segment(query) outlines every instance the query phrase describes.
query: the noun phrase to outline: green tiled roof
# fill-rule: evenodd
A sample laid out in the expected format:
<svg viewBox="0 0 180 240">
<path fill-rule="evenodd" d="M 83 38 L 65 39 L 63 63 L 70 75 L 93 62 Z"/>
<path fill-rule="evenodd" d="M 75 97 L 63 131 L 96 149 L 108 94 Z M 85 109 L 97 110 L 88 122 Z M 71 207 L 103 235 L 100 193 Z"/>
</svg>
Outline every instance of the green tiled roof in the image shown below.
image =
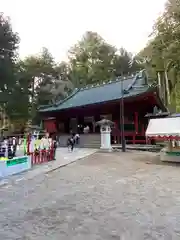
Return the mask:
<svg viewBox="0 0 180 240">
<path fill-rule="evenodd" d="M 101 103 L 116 100 L 121 99 L 122 95 L 122 89 L 121 91 L 122 83 L 121 79 L 118 79 L 118 80 L 99 85 L 92 86 L 77 90 L 77 89 L 68 97 L 62 101 L 59 102 L 55 104 L 54 105 L 39 109 L 40 112 L 58 111 L 66 109 L 79 107 L 84 106 Z M 145 80 L 141 70 L 141 72 L 137 74 L 133 77 L 128 77 L 125 79 L 123 81 L 124 98 L 126 98 L 142 94 L 149 90 L 149 86 L 144 82 Z"/>
</svg>

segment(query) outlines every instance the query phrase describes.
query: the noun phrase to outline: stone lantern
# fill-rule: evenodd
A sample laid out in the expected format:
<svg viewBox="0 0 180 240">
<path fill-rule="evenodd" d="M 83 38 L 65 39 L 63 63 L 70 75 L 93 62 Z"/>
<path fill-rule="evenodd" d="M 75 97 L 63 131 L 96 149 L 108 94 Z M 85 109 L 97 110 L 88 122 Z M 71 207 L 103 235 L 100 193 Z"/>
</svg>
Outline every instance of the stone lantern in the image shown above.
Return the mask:
<svg viewBox="0 0 180 240">
<path fill-rule="evenodd" d="M 114 124 L 113 122 L 107 119 L 103 119 L 99 121 L 95 124 L 99 126 L 100 126 L 101 140 L 101 147 L 99 147 L 103 150 L 108 151 L 112 151 L 111 140 L 111 126 L 115 125 Z"/>
</svg>

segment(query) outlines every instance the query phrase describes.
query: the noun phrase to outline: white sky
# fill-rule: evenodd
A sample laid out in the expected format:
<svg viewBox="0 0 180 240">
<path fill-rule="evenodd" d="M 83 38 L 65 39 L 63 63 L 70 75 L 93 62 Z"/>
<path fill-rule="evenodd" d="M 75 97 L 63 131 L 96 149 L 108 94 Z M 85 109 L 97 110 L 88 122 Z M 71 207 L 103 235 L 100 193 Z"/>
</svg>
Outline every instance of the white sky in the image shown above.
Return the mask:
<svg viewBox="0 0 180 240">
<path fill-rule="evenodd" d="M 24 57 L 31 54 L 38 53 L 43 47 L 47 47 L 56 59 L 59 61 L 66 59 L 67 52 L 71 46 L 81 39 L 84 32 L 88 30 L 97 32 L 111 44 L 117 47 L 125 47 L 128 51 L 137 52 L 144 47 L 148 39 L 148 36 L 151 32 L 153 24 L 159 13 L 163 11 L 165 0 L 0 0 L 0 11 L 3 12 L 10 17 L 14 31 L 18 32 L 21 40 L 20 45 L 20 56 Z"/>
</svg>

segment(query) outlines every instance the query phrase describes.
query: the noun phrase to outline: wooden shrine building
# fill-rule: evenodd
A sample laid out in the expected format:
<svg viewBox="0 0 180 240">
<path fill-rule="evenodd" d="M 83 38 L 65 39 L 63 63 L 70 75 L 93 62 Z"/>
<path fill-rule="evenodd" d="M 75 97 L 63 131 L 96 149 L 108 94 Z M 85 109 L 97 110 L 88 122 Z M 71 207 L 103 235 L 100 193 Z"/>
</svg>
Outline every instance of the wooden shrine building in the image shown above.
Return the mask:
<svg viewBox="0 0 180 240">
<path fill-rule="evenodd" d="M 148 113 L 153 113 L 153 108 L 155 107 L 162 112 L 167 111 L 159 96 L 157 86 L 148 84 L 148 79 L 144 69 L 134 76 L 125 77 L 114 81 L 110 81 L 107 83 L 99 84 L 79 89 L 75 89 L 67 98 L 52 105 L 40 107 L 39 111 L 42 117 L 46 130 L 52 133 L 65 134 L 69 134 L 70 130 L 77 131 L 77 126 L 89 126 L 90 130 L 89 134 L 99 133 L 99 128 L 94 124 L 104 117 L 114 122 L 115 126 L 112 130 L 112 141 L 119 143 L 120 141 L 121 133 L 120 110 L 122 96 L 123 94 L 124 106 L 124 122 L 125 136 L 127 143 L 145 143 L 145 131 L 149 120 L 144 116 Z"/>
</svg>

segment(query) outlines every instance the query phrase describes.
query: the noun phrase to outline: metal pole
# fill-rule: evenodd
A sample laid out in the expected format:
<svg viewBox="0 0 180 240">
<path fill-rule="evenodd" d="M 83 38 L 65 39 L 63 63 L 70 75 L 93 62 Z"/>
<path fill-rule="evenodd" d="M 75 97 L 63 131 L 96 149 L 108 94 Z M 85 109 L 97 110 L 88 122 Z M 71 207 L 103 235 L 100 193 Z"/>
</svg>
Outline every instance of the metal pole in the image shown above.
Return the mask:
<svg viewBox="0 0 180 240">
<path fill-rule="evenodd" d="M 121 140 L 122 148 L 122 152 L 126 152 L 126 144 L 125 140 L 124 127 L 124 96 L 123 81 L 123 75 L 121 74 L 122 79 L 121 80 L 121 101 L 120 114 L 120 118 L 121 122 L 120 120 L 121 126 Z"/>
</svg>

